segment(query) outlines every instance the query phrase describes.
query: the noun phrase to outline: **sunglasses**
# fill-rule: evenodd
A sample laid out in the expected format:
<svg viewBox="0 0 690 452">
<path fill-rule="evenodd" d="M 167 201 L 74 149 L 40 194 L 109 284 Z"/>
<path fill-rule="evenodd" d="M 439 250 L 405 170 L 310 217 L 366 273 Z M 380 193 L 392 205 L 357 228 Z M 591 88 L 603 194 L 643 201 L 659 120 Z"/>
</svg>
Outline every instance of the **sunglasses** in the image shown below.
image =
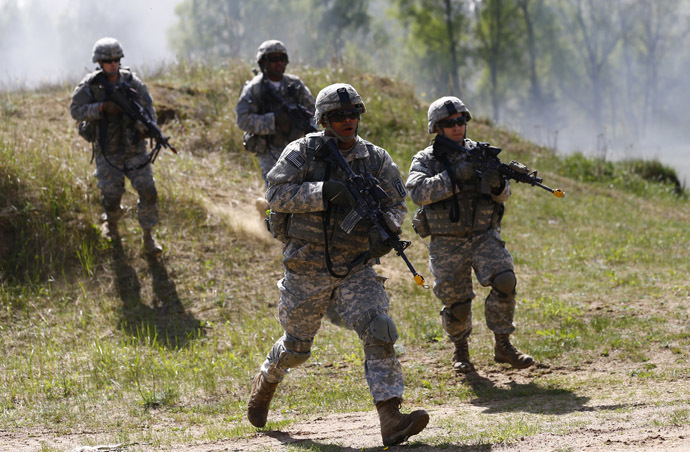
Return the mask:
<svg viewBox="0 0 690 452">
<path fill-rule="evenodd" d="M 359 108 L 354 108 L 350 109 L 343 109 L 335 111 L 329 114 L 328 117 L 331 122 L 343 122 L 347 119 L 354 120 L 360 118 L 361 112 Z"/>
<path fill-rule="evenodd" d="M 451 128 L 455 126 L 455 125 L 462 126 L 466 125 L 467 121 L 465 117 L 461 116 L 453 119 L 447 119 L 439 121 L 437 123 L 440 127 L 445 128 Z"/>
<path fill-rule="evenodd" d="M 115 58 L 117 59 L 105 59 L 99 61 L 103 64 L 119 63 L 120 62 L 120 58 Z"/>
<path fill-rule="evenodd" d="M 278 54 L 280 55 L 269 55 L 267 56 L 267 60 L 272 63 L 279 62 L 285 62 L 289 61 L 287 55 L 283 54 Z"/>
</svg>

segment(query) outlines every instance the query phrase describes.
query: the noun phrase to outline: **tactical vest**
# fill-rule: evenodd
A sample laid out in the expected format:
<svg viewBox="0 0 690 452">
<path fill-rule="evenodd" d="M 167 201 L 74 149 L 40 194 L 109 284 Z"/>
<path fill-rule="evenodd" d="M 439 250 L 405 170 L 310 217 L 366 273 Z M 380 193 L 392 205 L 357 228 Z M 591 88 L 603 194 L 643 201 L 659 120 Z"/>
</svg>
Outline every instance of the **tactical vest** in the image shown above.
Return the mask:
<svg viewBox="0 0 690 452">
<path fill-rule="evenodd" d="M 100 150 L 105 149 L 110 151 L 123 145 L 133 146 L 139 142 L 138 135 L 132 120 L 127 115 L 121 114 L 115 115 L 104 115 L 102 119 L 95 121 L 95 140 Z M 105 76 L 101 70 L 95 72 L 93 77 L 89 82 L 89 86 L 92 95 L 95 102 L 103 102 L 108 100 L 108 95 L 106 85 L 108 83 Z M 133 78 L 132 71 L 123 67 L 120 71 L 121 80 L 131 85 Z"/>
<path fill-rule="evenodd" d="M 457 195 L 459 210 L 459 219 L 456 223 L 451 220 L 450 212 L 454 202 L 453 197 L 423 206 L 429 227 L 429 232 L 433 235 L 465 236 L 489 229 L 498 229 L 504 210 L 504 204 L 495 202 L 490 195 L 480 193 L 480 178 L 476 176 L 468 181 L 462 181 L 462 186 Z M 428 162 L 435 175 L 445 170 L 440 161 L 433 159 Z"/>
<path fill-rule="evenodd" d="M 352 209 L 345 206 L 330 205 L 328 211 L 322 212 L 294 213 L 288 218 L 287 237 L 294 238 L 324 245 L 324 222 L 326 226 L 326 231 L 328 235 L 328 243 L 330 248 L 338 248 L 354 252 L 363 252 L 369 249 L 369 231 L 373 225 L 371 221 L 362 219 L 358 221 L 353 230 L 348 234 L 341 228 L 341 224 Z M 332 180 L 346 181 L 347 177 L 340 168 L 332 168 L 329 163 L 316 156 L 318 148 L 324 141 L 322 136 L 318 135 L 314 136 L 307 135 L 307 163 L 308 167 L 305 182 L 310 182 Z M 349 163 L 356 174 L 366 174 L 370 168 L 380 168 L 382 161 L 381 155 L 375 152 L 374 147 L 371 143 L 365 141 L 369 156 L 365 159 L 356 159 Z"/>
</svg>

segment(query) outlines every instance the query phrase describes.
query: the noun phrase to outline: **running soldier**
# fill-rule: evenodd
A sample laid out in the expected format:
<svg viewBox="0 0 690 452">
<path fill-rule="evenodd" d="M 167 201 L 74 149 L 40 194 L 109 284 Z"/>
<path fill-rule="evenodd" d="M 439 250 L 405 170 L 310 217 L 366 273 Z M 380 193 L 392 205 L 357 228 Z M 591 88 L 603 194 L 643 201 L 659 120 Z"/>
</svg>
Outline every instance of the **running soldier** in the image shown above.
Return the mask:
<svg viewBox="0 0 690 452">
<path fill-rule="evenodd" d="M 269 406 L 277 387 L 289 370 L 303 363 L 309 358 L 313 340 L 329 305 L 333 305 L 347 326 L 355 330 L 363 343 L 365 355 L 365 376 L 379 416 L 383 445 L 398 444 L 423 430 L 430 418 L 423 409 L 406 414 L 400 413 L 404 385 L 402 369 L 393 348 L 398 336 L 394 322 L 389 315 L 389 300 L 382 282 L 371 265 L 390 250 L 370 221 L 357 221 L 349 235 L 340 228 L 352 208 L 353 200 L 346 184 L 347 178 L 343 169 L 326 161 L 325 152 L 340 152 L 356 174 L 375 177 L 386 194 L 381 204 L 389 228 L 398 232 L 406 213 L 405 192 L 397 166 L 385 150 L 362 139 L 357 134 L 361 114 L 367 111 L 356 89 L 343 83 L 327 86 L 317 95 L 315 119 L 326 131 L 310 134 L 289 144 L 268 176 L 267 198 L 272 211 L 286 214 L 280 223 L 271 223 L 274 234 L 284 234 L 284 276 L 278 283 L 281 295 L 277 313 L 285 333 L 274 345 L 253 381 L 248 407 L 248 417 L 253 426 L 262 427 L 266 424 Z"/>
<path fill-rule="evenodd" d="M 504 203 L 511 196 L 510 183 L 497 171 L 486 172 L 480 177 L 471 163 L 465 160 L 463 153 L 446 155 L 435 151 L 433 144 L 418 153 L 413 158 L 406 185 L 412 200 L 420 206 L 413 219 L 413 226 L 421 237 L 431 236 L 429 244 L 430 268 L 435 278 L 434 293 L 443 303 L 444 307 L 441 313 L 442 325 L 456 348 L 451 361 L 456 372 L 466 373 L 475 371 L 469 355 L 468 339 L 472 330 L 472 318 L 471 303 L 475 295 L 472 288 L 472 268 L 480 285 L 492 287 L 485 301 L 485 316 L 488 327 L 495 334 L 495 360 L 520 369 L 530 367 L 534 362 L 532 357 L 517 350 L 510 342 L 509 337 L 515 330 L 514 319 L 516 288 L 513 260 L 500 235 L 500 224 L 504 211 Z M 467 123 L 473 118 L 460 98 L 447 96 L 434 101 L 428 109 L 428 133 L 442 135 L 467 148 L 473 148 L 477 144 L 466 137 Z"/>
</svg>

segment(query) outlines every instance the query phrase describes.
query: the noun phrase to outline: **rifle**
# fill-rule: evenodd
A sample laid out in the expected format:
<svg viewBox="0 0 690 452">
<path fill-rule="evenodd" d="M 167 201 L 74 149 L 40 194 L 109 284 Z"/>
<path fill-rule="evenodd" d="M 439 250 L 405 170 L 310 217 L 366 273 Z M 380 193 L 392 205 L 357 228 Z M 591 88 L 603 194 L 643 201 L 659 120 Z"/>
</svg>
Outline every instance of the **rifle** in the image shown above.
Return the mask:
<svg viewBox="0 0 690 452">
<path fill-rule="evenodd" d="M 355 173 L 347 162 L 338 148 L 335 139 L 329 139 L 322 146 L 328 151 L 323 154 L 324 160 L 342 169 L 348 175 L 345 184 L 356 204 L 352 211 L 347 215 L 340 227 L 349 234 L 359 220 L 366 219 L 372 222 L 380 235 L 384 243 L 392 248 L 402 258 L 413 275 L 415 281 L 419 286 L 426 287 L 424 277 L 416 272 L 414 267 L 403 251 L 412 243 L 400 239 L 399 235 L 391 231 L 385 220 L 385 215 L 381 208 L 380 202 L 388 196 L 379 184 L 375 177 L 370 175 L 366 177 Z"/>
<path fill-rule="evenodd" d="M 312 123 L 313 113 L 301 104 L 289 104 L 283 99 L 272 84 L 264 78 L 262 83 L 265 87 L 264 93 L 265 91 L 273 101 L 279 104 L 281 109 L 287 113 L 293 126 L 297 129 L 308 133 L 317 132 L 318 130 Z"/>
<path fill-rule="evenodd" d="M 108 90 L 109 98 L 122 108 L 124 114 L 131 118 L 136 123 L 138 121 L 144 126 L 146 135 L 151 137 L 156 142 L 155 146 L 150 153 L 146 162 L 141 167 L 154 162 L 162 146 L 169 149 L 177 155 L 177 151 L 169 142 L 168 137 L 165 137 L 148 110 L 141 105 L 137 91 L 125 81 Z"/>
<path fill-rule="evenodd" d="M 469 149 L 442 135 L 437 135 L 433 143 L 433 147 L 435 155 L 445 155 L 449 153 L 455 153 L 464 152 L 466 161 L 474 164 L 477 173 L 481 175 L 486 172 L 494 170 L 498 171 L 504 178 L 539 187 L 550 192 L 556 197 L 561 198 L 565 196 L 562 190 L 549 187 L 543 184 L 543 178 L 537 176 L 537 170 L 532 171 L 523 164 L 513 160 L 509 164 L 502 163 L 498 157 L 502 149 L 492 146 L 486 142 L 477 142 L 475 147 Z"/>
</svg>

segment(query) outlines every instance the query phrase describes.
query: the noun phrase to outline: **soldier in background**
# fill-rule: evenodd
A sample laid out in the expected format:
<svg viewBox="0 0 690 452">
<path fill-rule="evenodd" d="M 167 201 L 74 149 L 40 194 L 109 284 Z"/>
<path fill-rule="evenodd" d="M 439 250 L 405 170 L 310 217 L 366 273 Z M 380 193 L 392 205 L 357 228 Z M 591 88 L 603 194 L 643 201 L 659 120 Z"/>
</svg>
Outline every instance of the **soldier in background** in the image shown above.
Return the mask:
<svg viewBox="0 0 690 452">
<path fill-rule="evenodd" d="M 357 134 L 360 117 L 366 110 L 361 98 L 352 85 L 336 84 L 325 88 L 317 95 L 315 120 L 327 130 L 308 135 L 289 144 L 267 176 L 268 187 L 267 196 L 272 211 L 284 213 L 279 224 L 271 223 L 273 233 L 284 236 L 284 276 L 278 283 L 281 294 L 278 309 L 279 319 L 285 333 L 274 345 L 253 381 L 248 408 L 248 418 L 254 426 L 263 427 L 266 423 L 270 403 L 277 387 L 290 369 L 302 364 L 309 358 L 313 340 L 329 305 L 333 305 L 347 326 L 355 330 L 363 342 L 365 357 L 365 376 L 379 415 L 383 445 L 397 444 L 418 433 L 428 424 L 429 416 L 423 409 L 405 415 L 399 412 L 404 386 L 402 369 L 396 357 L 394 344 L 398 337 L 394 322 L 388 314 L 389 300 L 382 281 L 371 266 L 375 260 L 392 249 L 383 243 L 378 231 L 369 220 L 360 220 L 349 235 L 339 227 L 351 209 L 353 201 L 345 183 L 347 177 L 343 169 L 329 164 L 322 155 L 328 141 L 332 140 L 357 174 L 372 174 L 389 196 L 380 202 L 389 227 L 398 232 L 407 210 L 404 201 L 406 193 L 397 167 L 385 150 L 360 138 Z"/>
<path fill-rule="evenodd" d="M 237 124 L 244 132 L 244 143 L 247 150 L 256 153 L 262 173 L 262 178 L 266 181 L 266 175 L 273 167 L 285 146 L 292 141 L 304 136 L 308 130 L 298 127 L 283 104 L 268 92 L 273 89 L 286 104 L 300 105 L 313 114 L 314 99 L 309 89 L 297 76 L 284 73 L 289 60 L 287 50 L 283 43 L 277 40 L 268 40 L 259 45 L 255 60 L 262 72 L 244 84 L 236 109 Z M 311 131 L 316 129 L 311 122 Z"/>
<path fill-rule="evenodd" d="M 445 304 L 441 314 L 443 327 L 455 347 L 452 363 L 457 373 L 467 373 L 475 370 L 469 358 L 468 339 L 472 330 L 471 303 L 475 295 L 472 289 L 472 268 L 480 284 L 492 287 L 485 303 L 485 314 L 487 325 L 495 334 L 495 360 L 520 369 L 530 367 L 534 361 L 532 357 L 517 350 L 509 341 L 509 335 L 515 331 L 514 321 L 516 280 L 512 257 L 500 235 L 500 224 L 504 210 L 504 203 L 510 196 L 510 184 L 496 171 L 485 173 L 480 177 L 463 155 L 436 155 L 433 144 L 414 155 L 406 185 L 412 200 L 421 207 L 413 219 L 413 226 L 421 237 L 432 235 L 429 245 L 430 267 L 435 279 L 433 292 Z M 467 148 L 473 148 L 476 143 L 466 138 L 466 124 L 473 118 L 464 103 L 456 97 L 447 96 L 434 101 L 428 109 L 428 132 L 441 134 Z"/>
<path fill-rule="evenodd" d="M 116 85 L 126 83 L 135 90 L 143 107 L 149 110 L 151 118 L 156 118 L 152 99 L 144 83 L 128 68 L 119 66 L 124 53 L 120 43 L 114 38 L 106 37 L 98 40 L 93 47 L 92 62 L 98 63 L 99 68 L 85 77 L 74 90 L 69 111 L 75 120 L 81 121 L 80 134 L 93 144 L 94 157 L 96 161 L 96 176 L 102 196 L 106 233 L 111 239 L 118 236 L 118 222 L 122 216 L 121 198 L 125 191 L 125 177 L 129 178 L 134 189 L 138 192 L 137 217 L 143 231 L 144 251 L 150 255 L 162 254 L 162 248 L 153 237 L 152 228 L 159 222 L 158 197 L 152 170 L 146 150 L 146 127 L 123 114 L 121 107 L 108 97 Z"/>
</svg>

